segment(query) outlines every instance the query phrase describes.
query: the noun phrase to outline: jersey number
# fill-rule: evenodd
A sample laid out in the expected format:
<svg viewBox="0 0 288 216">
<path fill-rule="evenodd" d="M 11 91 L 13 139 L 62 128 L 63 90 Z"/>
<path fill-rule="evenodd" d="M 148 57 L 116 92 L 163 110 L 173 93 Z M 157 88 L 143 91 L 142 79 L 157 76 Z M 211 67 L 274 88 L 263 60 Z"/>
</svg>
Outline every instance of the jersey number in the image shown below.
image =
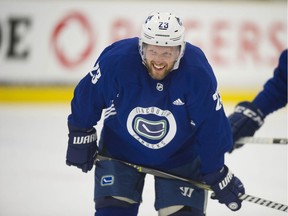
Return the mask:
<svg viewBox="0 0 288 216">
<path fill-rule="evenodd" d="M 97 63 L 97 64 L 90 73 L 90 74 L 92 77 L 92 83 L 95 84 L 96 84 L 100 77 L 101 77 L 101 73 L 99 65 L 99 63 Z M 92 72 L 96 71 L 96 74 L 92 73 Z"/>
<path fill-rule="evenodd" d="M 167 22 L 159 22 L 159 26 L 158 26 L 160 30 L 164 30 L 168 29 L 169 25 Z"/>
<path fill-rule="evenodd" d="M 221 109 L 222 107 L 222 101 L 220 95 L 218 91 L 218 88 L 215 93 L 213 95 L 213 100 L 216 101 L 216 105 L 215 110 L 217 111 Z"/>
</svg>

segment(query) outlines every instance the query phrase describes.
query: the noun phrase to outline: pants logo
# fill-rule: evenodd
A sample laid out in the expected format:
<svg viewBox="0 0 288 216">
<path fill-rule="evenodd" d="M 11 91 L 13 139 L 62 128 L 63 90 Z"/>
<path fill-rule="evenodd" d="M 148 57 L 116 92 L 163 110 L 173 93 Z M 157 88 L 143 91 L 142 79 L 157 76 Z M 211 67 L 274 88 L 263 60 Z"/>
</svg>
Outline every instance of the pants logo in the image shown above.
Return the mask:
<svg viewBox="0 0 288 216">
<path fill-rule="evenodd" d="M 114 176 L 110 175 L 106 175 L 108 176 L 102 176 L 101 181 L 101 186 L 109 186 L 114 184 Z"/>
<path fill-rule="evenodd" d="M 191 197 L 194 190 L 193 188 L 187 187 L 180 187 L 181 192 L 183 196 Z"/>
</svg>

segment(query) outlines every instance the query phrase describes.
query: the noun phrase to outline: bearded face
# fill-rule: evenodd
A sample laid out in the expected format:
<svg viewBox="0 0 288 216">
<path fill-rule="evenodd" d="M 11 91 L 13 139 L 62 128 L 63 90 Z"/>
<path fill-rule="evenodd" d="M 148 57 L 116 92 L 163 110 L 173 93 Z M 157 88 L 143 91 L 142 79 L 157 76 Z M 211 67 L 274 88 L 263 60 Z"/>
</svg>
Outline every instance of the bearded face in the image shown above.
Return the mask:
<svg viewBox="0 0 288 216">
<path fill-rule="evenodd" d="M 149 74 L 152 78 L 158 80 L 162 80 L 169 74 L 178 58 L 180 53 L 180 47 L 178 46 L 159 46 L 147 44 L 146 43 L 144 48 L 143 48 L 145 63 L 146 66 Z"/>
</svg>

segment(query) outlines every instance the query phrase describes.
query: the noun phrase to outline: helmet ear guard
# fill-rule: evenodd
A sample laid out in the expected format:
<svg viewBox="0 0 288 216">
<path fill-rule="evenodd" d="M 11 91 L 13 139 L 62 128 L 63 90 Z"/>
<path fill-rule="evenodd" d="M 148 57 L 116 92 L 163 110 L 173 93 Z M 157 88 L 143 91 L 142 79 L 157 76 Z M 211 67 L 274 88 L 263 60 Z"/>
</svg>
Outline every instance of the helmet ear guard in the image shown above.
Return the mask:
<svg viewBox="0 0 288 216">
<path fill-rule="evenodd" d="M 180 46 L 180 51 L 179 56 L 174 65 L 173 70 L 178 69 L 180 61 L 184 53 L 185 47 L 184 35 L 185 29 L 182 25 L 181 19 L 174 14 L 167 12 L 154 12 L 148 16 L 146 20 L 142 26 L 141 33 L 139 40 L 139 51 L 144 63 L 145 59 L 143 49 L 143 44 L 147 44 L 161 46 Z"/>
</svg>

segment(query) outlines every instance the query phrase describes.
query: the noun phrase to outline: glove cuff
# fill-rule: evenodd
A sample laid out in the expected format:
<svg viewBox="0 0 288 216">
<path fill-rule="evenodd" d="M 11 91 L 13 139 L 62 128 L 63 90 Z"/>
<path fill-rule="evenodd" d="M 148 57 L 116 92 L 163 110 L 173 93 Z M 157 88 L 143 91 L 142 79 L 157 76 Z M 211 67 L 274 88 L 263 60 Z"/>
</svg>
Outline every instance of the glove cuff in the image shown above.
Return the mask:
<svg viewBox="0 0 288 216">
<path fill-rule="evenodd" d="M 79 168 L 84 172 L 86 172 L 92 169 L 95 157 L 96 157 L 97 151 L 97 135 L 96 130 L 94 127 L 89 130 L 82 130 L 80 129 L 78 130 L 72 127 L 69 127 L 69 134 L 68 147 L 66 157 L 66 164 L 75 166 Z"/>
<path fill-rule="evenodd" d="M 212 186 L 217 185 L 224 181 L 226 179 L 227 182 L 229 180 L 228 175 L 228 173 L 231 173 L 231 179 L 233 177 L 233 173 L 230 172 L 227 166 L 225 164 L 221 169 L 215 172 L 210 173 L 203 176 L 203 178 L 204 182 Z"/>
<path fill-rule="evenodd" d="M 236 113 L 240 113 L 247 117 L 251 119 L 257 124 L 258 128 L 260 128 L 264 122 L 265 115 L 263 113 L 258 107 L 251 102 L 245 101 L 242 102 L 236 105 L 234 112 Z"/>
</svg>

